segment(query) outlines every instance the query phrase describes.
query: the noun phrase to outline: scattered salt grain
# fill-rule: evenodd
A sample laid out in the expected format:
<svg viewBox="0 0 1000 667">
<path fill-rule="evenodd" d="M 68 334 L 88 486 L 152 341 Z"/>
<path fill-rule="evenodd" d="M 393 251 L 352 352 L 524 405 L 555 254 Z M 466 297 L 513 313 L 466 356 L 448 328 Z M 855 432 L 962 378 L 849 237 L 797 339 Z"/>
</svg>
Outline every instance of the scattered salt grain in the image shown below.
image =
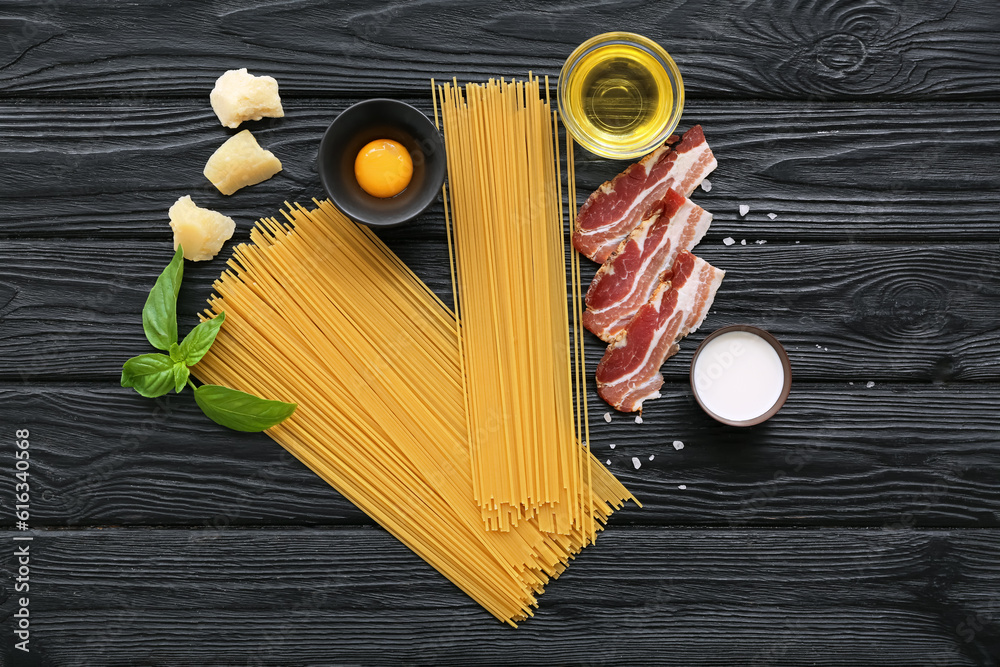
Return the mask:
<svg viewBox="0 0 1000 667">
<path fill-rule="evenodd" d="M 636 424 L 642 424 L 643 422 L 642 417 L 640 416 L 636 416 L 635 421 Z"/>
<path fill-rule="evenodd" d="M 867 388 L 872 388 L 875 386 L 875 382 L 871 381 L 868 381 L 866 385 Z"/>
<path fill-rule="evenodd" d="M 778 215 L 772 212 L 767 214 L 767 217 L 772 220 L 776 219 L 777 216 Z"/>
<path fill-rule="evenodd" d="M 683 449 L 684 448 L 684 444 L 682 441 L 676 440 L 674 441 L 673 442 L 673 447 L 678 451 Z"/>
<path fill-rule="evenodd" d="M 604 415 L 604 420 L 609 423 L 612 421 L 611 413 L 607 412 Z"/>
<path fill-rule="evenodd" d="M 853 386 L 854 384 L 853 382 L 849 382 L 849 385 Z"/>
<path fill-rule="evenodd" d="M 742 204 L 740 205 L 739 206 L 739 212 L 740 216 L 745 216 L 749 212 L 750 208 L 748 205 L 744 205 Z"/>
<path fill-rule="evenodd" d="M 703 180 L 701 184 L 701 188 L 706 192 L 710 192 L 712 188 L 712 184 L 707 178 Z"/>
<path fill-rule="evenodd" d="M 639 469 L 641 467 L 641 463 L 637 456 L 632 458 L 632 462 L 633 464 L 635 469 Z"/>
<path fill-rule="evenodd" d="M 609 458 L 607 461 L 606 459 L 606 465 L 610 466 L 611 464 L 611 462 Z"/>
<path fill-rule="evenodd" d="M 735 242 L 735 240 L 731 237 L 727 237 L 723 239 L 723 243 L 727 246 L 732 246 Z"/>
<path fill-rule="evenodd" d="M 766 244 L 768 242 L 765 240 L 758 240 L 754 242 L 757 244 L 760 245 Z"/>
<path fill-rule="evenodd" d="M 822 349 L 822 346 L 818 344 L 817 343 L 815 347 L 818 349 Z"/>
<path fill-rule="evenodd" d="M 800 244 L 800 241 L 795 241 L 795 244 Z"/>
<path fill-rule="evenodd" d="M 741 245 L 746 246 L 747 244 L 746 239 L 742 239 L 744 240 L 741 240 Z"/>
<path fill-rule="evenodd" d="M 678 489 L 682 490 L 686 490 L 687 486 L 683 484 L 679 484 L 681 485 L 678 485 Z"/>
<path fill-rule="evenodd" d="M 655 455 L 650 454 L 649 459 L 650 461 L 654 460 Z"/>
<path fill-rule="evenodd" d="M 611 449 L 615 449 L 616 445 L 614 444 L 610 444 L 610 447 Z"/>
</svg>

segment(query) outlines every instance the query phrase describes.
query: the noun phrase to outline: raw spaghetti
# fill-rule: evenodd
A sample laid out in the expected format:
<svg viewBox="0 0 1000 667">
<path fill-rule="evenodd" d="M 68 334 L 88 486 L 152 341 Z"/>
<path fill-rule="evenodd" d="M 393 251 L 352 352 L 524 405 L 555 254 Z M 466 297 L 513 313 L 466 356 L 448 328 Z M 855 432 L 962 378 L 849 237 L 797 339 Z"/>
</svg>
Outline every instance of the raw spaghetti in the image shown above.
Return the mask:
<svg viewBox="0 0 1000 667">
<path fill-rule="evenodd" d="M 513 625 L 531 615 L 546 582 L 559 575 L 611 513 L 632 497 L 616 478 L 580 446 L 573 450 L 578 466 L 591 470 L 593 482 L 587 500 L 594 525 L 579 527 L 564 535 L 544 532 L 535 520 L 523 520 L 506 532 L 484 531 L 480 510 L 474 499 L 458 336 L 461 330 L 454 314 L 369 230 L 354 225 L 328 202 L 317 203 L 315 210 L 289 206 L 286 223 L 271 219 L 259 220 L 249 243 L 238 246 L 226 272 L 216 281 L 206 318 L 225 311 L 227 319 L 208 355 L 192 370 L 198 379 L 299 404 L 294 415 L 268 431 L 269 435 L 500 620 Z"/>
<path fill-rule="evenodd" d="M 435 106 L 440 102 L 447 152 L 450 212 L 454 238 L 456 299 L 462 323 L 461 344 L 475 496 L 488 529 L 505 531 L 533 518 L 546 532 L 565 534 L 581 531 L 593 539 L 590 494 L 591 472 L 577 453 L 581 445 L 589 450 L 583 419 L 582 338 L 570 335 L 570 316 L 565 259 L 567 249 L 562 221 L 562 184 L 556 115 L 550 108 L 547 79 L 543 98 L 539 79 L 530 75 L 526 81 L 496 81 L 459 87 L 455 81 L 435 88 Z M 574 288 L 574 320 L 578 315 L 579 292 Z"/>
</svg>

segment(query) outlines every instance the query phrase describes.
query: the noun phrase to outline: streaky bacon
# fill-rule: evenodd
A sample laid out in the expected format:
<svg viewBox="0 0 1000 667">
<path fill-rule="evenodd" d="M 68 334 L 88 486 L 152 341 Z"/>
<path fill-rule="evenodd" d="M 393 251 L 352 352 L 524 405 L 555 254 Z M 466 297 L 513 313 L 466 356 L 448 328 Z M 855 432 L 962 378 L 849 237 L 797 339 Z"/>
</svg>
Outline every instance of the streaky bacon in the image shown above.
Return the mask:
<svg viewBox="0 0 1000 667">
<path fill-rule="evenodd" d="M 678 254 L 669 276 L 665 276 L 648 303 L 642 306 L 623 331 L 611 342 L 596 370 L 598 393 L 607 402 L 620 411 L 629 412 L 641 411 L 643 402 L 660 396 L 659 390 L 663 383 L 663 377 L 659 370 L 663 362 L 679 350 L 678 341 L 699 327 L 709 310 L 725 273 L 685 250 Z"/>
<path fill-rule="evenodd" d="M 598 263 L 603 263 L 619 244 L 637 225 L 652 205 L 664 196 L 669 187 L 687 197 L 718 164 L 705 139 L 701 125 L 696 125 L 687 131 L 681 139 L 673 135 L 662 145 L 615 177 L 598 188 L 579 209 L 572 242 L 577 250 Z"/>
<path fill-rule="evenodd" d="M 587 310 L 583 313 L 583 325 L 607 343 L 623 329 L 643 304 L 647 303 L 665 271 L 671 268 L 679 251 L 692 249 L 706 233 L 712 221 L 712 215 L 672 189 L 668 189 L 663 199 L 655 204 L 641 223 L 618 247 L 598 271 L 586 295 Z"/>
</svg>

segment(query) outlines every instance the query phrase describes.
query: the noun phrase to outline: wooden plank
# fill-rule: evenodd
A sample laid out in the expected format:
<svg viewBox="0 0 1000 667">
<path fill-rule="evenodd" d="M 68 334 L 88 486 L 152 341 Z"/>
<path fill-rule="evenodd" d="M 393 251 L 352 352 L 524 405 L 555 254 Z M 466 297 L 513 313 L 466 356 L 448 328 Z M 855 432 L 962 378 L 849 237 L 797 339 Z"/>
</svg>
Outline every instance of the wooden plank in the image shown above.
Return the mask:
<svg viewBox="0 0 1000 667">
<path fill-rule="evenodd" d="M 731 236 L 738 240 L 924 240 L 928 238 L 996 242 L 1000 183 L 995 157 L 1000 151 L 1000 110 L 985 103 L 916 104 L 743 102 L 693 102 L 687 106 L 682 129 L 701 122 L 720 162 L 710 194 L 699 190 L 693 197 L 716 216 L 708 242 Z M 0 156 L 6 168 L 0 171 L 0 237 L 39 238 L 54 236 L 161 240 L 169 238 L 165 212 L 178 197 L 189 194 L 199 203 L 230 214 L 244 228 L 261 215 L 272 215 L 285 200 L 305 202 L 324 195 L 313 165 L 319 140 L 330 121 L 350 103 L 346 100 L 293 99 L 286 102 L 287 118 L 249 124 L 258 140 L 282 159 L 285 170 L 269 181 L 224 198 L 201 176 L 206 159 L 231 132 L 220 127 L 206 99 L 107 104 L 0 104 Z M 599 159 L 580 150 L 577 165 L 579 201 L 623 168 L 622 162 Z M 421 218 L 430 242 L 441 243 L 442 212 L 439 204 Z M 429 94 L 404 99 L 431 115 Z M 746 218 L 738 215 L 740 203 L 752 207 Z"/>
<path fill-rule="evenodd" d="M 929 246 L 886 244 L 755 244 L 726 246 L 711 241 L 700 244 L 696 252 L 728 273 L 704 328 L 682 344 L 683 351 L 663 367 L 666 378 L 685 380 L 692 352 L 705 334 L 732 323 L 751 323 L 772 331 L 787 347 L 797 380 L 997 381 L 1000 377 L 1000 314 L 995 307 L 1000 288 L 1000 244 L 940 244 Z M 149 351 L 139 316 L 147 293 L 171 255 L 170 242 L 125 241 L 5 241 L 0 250 L 0 379 L 117 379 L 124 359 Z M 450 301 L 450 281 L 445 240 L 421 238 L 422 226 L 385 234 L 391 245 L 435 291 Z M 191 328 L 224 264 L 219 260 L 187 264 L 179 305 L 182 333 Z M 593 371 L 604 346 L 588 333 L 588 366 Z M 587 280 L 596 267 L 587 262 Z"/>
<path fill-rule="evenodd" d="M 90 1 L 58 3 L 6 2 L 0 49 L 0 89 L 9 95 L 204 95 L 225 69 L 243 67 L 277 76 L 284 95 L 371 95 L 389 91 L 425 91 L 427 77 L 474 79 L 533 71 L 555 77 L 567 55 L 583 40 L 612 28 L 643 33 L 666 46 L 680 66 L 690 98 L 897 99 L 996 99 L 1000 92 L 995 72 L 1000 63 L 1000 20 L 992 0 L 965 0 L 905 4 L 831 2 L 821 6 L 801 0 L 780 5 L 758 1 L 736 4 L 723 0 L 680 0 L 668 3 L 613 1 L 549 9 L 524 0 L 497 6 L 476 1 L 403 3 L 397 0 L 355 0 L 332 8 L 315 0 L 259 2 L 250 7 L 204 2 L 186 9 L 182 18 L 168 0 L 138 4 Z"/>
<path fill-rule="evenodd" d="M 1000 548 L 999 531 L 741 530 L 642 530 L 618 528 L 599 538 L 542 597 L 536 615 L 516 630 L 504 627 L 383 531 L 361 529 L 236 531 L 146 530 L 60 531 L 37 533 L 31 544 L 31 648 L 49 664 L 203 664 L 206 657 L 224 664 L 405 664 L 468 665 L 553 664 L 986 665 L 1000 653 L 1000 567 L 989 555 Z M 8 618 L 18 596 L 10 594 L 0 607 Z"/>
<path fill-rule="evenodd" d="M 614 525 L 700 525 L 723 526 L 828 525 L 903 528 L 913 526 L 1000 527 L 1000 490 L 995 483 L 1000 470 L 995 407 L 1000 399 L 1000 385 L 875 385 L 796 385 L 784 409 L 765 425 L 744 430 L 720 426 L 698 410 L 684 384 L 671 383 L 646 413 L 641 425 L 619 414 L 606 423 L 603 404 L 591 393 L 592 449 L 645 505 L 641 510 L 632 505 L 615 516 Z M 87 384 L 43 387 L 14 385 L 0 387 L 1 425 L 5 432 L 27 427 L 32 435 L 33 524 L 37 526 L 186 525 L 215 527 L 273 525 L 372 525 L 365 516 L 263 434 L 240 434 L 218 427 L 201 415 L 188 393 L 152 401 L 123 388 Z M 642 466 L 635 470 L 631 457 L 638 457 Z M 12 526 L 10 513 L 1 520 Z"/>
</svg>

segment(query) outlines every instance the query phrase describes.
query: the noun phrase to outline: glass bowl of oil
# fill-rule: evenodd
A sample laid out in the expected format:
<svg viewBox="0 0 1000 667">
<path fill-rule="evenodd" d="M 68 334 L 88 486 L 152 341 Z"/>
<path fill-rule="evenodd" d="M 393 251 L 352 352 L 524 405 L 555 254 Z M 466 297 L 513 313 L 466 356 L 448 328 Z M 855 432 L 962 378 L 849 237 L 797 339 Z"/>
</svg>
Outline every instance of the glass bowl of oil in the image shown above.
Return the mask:
<svg viewBox="0 0 1000 667">
<path fill-rule="evenodd" d="M 558 106 L 564 125 L 577 142 L 590 152 L 613 159 L 633 159 L 650 152 L 669 137 L 679 122 L 684 107 L 684 91 L 682 78 L 676 64 L 667 52 L 655 42 L 641 35 L 625 32 L 609 32 L 591 38 L 574 50 L 562 68 L 558 84 Z"/>
</svg>

